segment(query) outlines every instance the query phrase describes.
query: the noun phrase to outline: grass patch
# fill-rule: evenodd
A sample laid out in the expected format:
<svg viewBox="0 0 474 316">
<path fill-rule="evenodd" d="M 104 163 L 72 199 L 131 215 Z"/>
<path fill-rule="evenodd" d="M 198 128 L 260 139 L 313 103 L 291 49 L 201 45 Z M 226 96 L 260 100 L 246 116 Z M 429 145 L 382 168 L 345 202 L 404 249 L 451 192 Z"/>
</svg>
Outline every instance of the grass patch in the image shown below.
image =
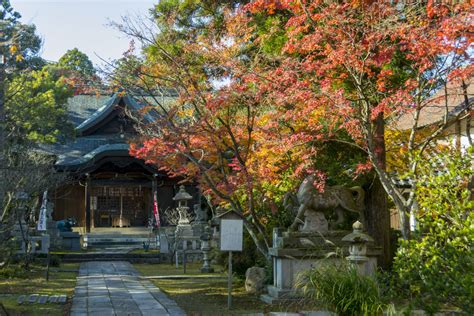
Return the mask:
<svg viewBox="0 0 474 316">
<path fill-rule="evenodd" d="M 136 248 L 138 249 L 134 249 L 127 253 L 134 254 L 158 254 L 160 253 L 159 249 L 149 249 L 147 252 L 146 250 L 141 248 Z"/>
<path fill-rule="evenodd" d="M 180 264 L 178 270 L 173 263 L 173 265 L 166 263 L 160 264 L 134 264 L 133 266 L 144 276 L 163 276 L 180 275 L 184 275 L 183 270 L 183 266 L 184 265 Z M 202 267 L 202 263 L 188 263 L 186 266 L 186 275 L 206 275 L 200 272 L 200 268 Z M 216 272 L 210 275 L 220 275 L 224 276 L 227 274 L 223 274 L 223 268 L 218 266 L 213 266 Z"/>
<path fill-rule="evenodd" d="M 79 263 L 63 263 L 60 268 L 50 268 L 49 283 L 45 279 L 45 266 L 32 265 L 31 270 L 25 274 L 23 278 L 18 278 L 0 279 L 0 300 L 10 315 L 46 315 L 50 316 L 61 315 L 65 315 L 69 309 L 69 305 L 52 304 L 27 304 L 17 305 L 17 299 L 19 295 L 28 295 L 32 294 L 49 295 L 55 295 L 66 294 L 69 298 L 73 293 L 76 282 L 77 271 L 79 267 Z"/>
<path fill-rule="evenodd" d="M 82 254 L 86 253 L 91 252 L 90 249 L 82 249 L 78 250 L 55 250 L 50 252 L 50 254 L 55 255 L 75 254 Z"/>
<path fill-rule="evenodd" d="M 249 294 L 245 291 L 244 285 L 244 281 L 234 277 L 232 297 L 233 297 L 233 308 L 229 312 L 227 309 L 227 282 L 226 275 L 221 267 L 213 266 L 217 272 L 209 275 L 216 276 L 216 275 L 224 277 L 220 279 L 212 278 L 206 279 L 200 278 L 178 279 L 152 279 L 151 281 L 162 290 L 182 308 L 183 308 L 188 315 L 231 315 L 262 312 L 266 313 L 272 311 L 282 311 L 291 312 L 304 310 L 304 306 L 297 304 L 281 306 L 271 306 L 264 303 L 259 299 L 259 295 Z M 166 264 L 134 264 L 134 267 L 145 276 L 158 276 L 183 275 L 182 265 L 178 270 L 174 265 Z M 187 265 L 187 271 L 186 275 L 203 275 L 199 270 L 202 264 L 198 263 L 192 263 Z"/>
</svg>

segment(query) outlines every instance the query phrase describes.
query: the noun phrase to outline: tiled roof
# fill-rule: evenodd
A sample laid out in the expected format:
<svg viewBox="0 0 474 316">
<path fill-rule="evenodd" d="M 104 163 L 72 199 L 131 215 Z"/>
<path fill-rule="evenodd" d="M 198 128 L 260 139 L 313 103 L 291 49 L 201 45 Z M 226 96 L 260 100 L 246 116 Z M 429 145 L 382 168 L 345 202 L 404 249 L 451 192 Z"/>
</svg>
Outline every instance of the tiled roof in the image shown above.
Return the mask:
<svg viewBox="0 0 474 316">
<path fill-rule="evenodd" d="M 113 109 L 113 105 L 117 104 L 122 97 L 125 104 L 135 110 L 139 110 L 146 105 L 157 105 L 158 102 L 166 107 L 176 100 L 176 97 L 172 90 L 166 90 L 166 95 L 162 94 L 155 97 L 147 96 L 143 96 L 131 97 L 117 93 L 110 95 L 78 95 L 69 99 L 68 104 L 68 110 L 71 122 L 75 125 L 78 135 L 75 139 L 64 144 L 57 144 L 42 146 L 42 150 L 46 151 L 57 156 L 57 160 L 56 164 L 63 167 L 79 165 L 83 164 L 92 159 L 97 155 L 106 151 L 128 150 L 128 143 L 118 135 L 98 135 L 80 136 L 81 131 L 86 129 L 98 123 L 108 115 Z M 153 114 L 149 114 L 146 119 L 153 120 Z"/>
<path fill-rule="evenodd" d="M 108 144 L 103 144 L 95 148 L 89 152 L 74 159 L 69 159 L 66 161 L 62 160 L 56 164 L 63 166 L 68 166 L 73 165 L 77 166 L 85 164 L 98 156 L 103 153 L 110 152 L 124 152 L 122 151 L 128 152 L 129 148 L 129 145 L 125 143 L 106 143 Z"/>
<path fill-rule="evenodd" d="M 124 144 L 124 140 L 117 135 L 102 135 L 98 136 L 94 135 L 95 136 L 88 136 L 78 137 L 72 141 L 64 144 L 57 144 L 50 146 L 48 146 L 47 151 L 55 154 L 58 159 L 56 163 L 58 165 L 71 165 L 73 161 L 79 161 L 78 159 L 100 147 L 109 144 Z"/>
<path fill-rule="evenodd" d="M 117 94 L 107 95 L 94 95 L 89 94 L 85 95 L 77 95 L 69 99 L 67 106 L 71 122 L 76 126 L 81 125 L 85 120 L 89 119 L 108 104 L 113 101 Z M 167 90 L 165 94 L 160 94 L 156 96 L 149 96 L 135 95 L 127 98 L 131 100 L 136 104 L 140 106 L 151 105 L 155 106 L 159 103 L 167 107 L 175 101 L 177 97 L 175 94 Z"/>
<path fill-rule="evenodd" d="M 445 94 L 444 89 L 440 89 L 433 97 L 429 99 L 425 107 L 421 110 L 418 123 L 418 127 L 422 127 L 442 122 L 444 118 L 446 109 L 445 102 Z M 464 98 L 463 91 L 459 83 L 455 85 L 449 85 L 447 89 L 448 97 L 447 101 L 449 117 L 453 117 L 457 115 L 465 109 Z M 410 129 L 413 125 L 415 112 L 411 111 L 403 114 L 393 122 L 394 127 L 400 130 L 405 130 Z M 474 85 L 469 81 L 467 89 L 467 94 L 469 102 L 470 103 L 474 102 Z"/>
<path fill-rule="evenodd" d="M 111 99 L 111 95 L 76 95 L 68 100 L 68 106 L 67 104 L 70 119 L 75 126 L 79 125 L 88 118 L 101 107 L 109 100 Z"/>
</svg>

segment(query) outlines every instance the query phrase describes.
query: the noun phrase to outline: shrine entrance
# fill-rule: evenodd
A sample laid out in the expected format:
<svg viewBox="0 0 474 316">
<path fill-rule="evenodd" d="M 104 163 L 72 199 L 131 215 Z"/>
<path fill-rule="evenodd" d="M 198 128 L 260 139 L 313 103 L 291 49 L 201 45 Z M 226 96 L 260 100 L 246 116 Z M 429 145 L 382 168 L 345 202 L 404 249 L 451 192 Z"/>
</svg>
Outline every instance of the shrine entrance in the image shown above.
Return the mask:
<svg viewBox="0 0 474 316">
<path fill-rule="evenodd" d="M 131 186 L 97 186 L 92 188 L 91 197 L 91 211 L 93 219 L 93 227 L 129 227 L 146 226 L 149 215 L 151 196 L 151 188 L 139 186 Z"/>
</svg>

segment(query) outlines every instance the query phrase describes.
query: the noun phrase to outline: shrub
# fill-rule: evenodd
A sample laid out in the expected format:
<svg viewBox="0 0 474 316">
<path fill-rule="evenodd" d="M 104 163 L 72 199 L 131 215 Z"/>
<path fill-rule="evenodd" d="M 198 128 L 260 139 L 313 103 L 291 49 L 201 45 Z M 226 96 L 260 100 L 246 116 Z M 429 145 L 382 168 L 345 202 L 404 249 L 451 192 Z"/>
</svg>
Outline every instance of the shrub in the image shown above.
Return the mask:
<svg viewBox="0 0 474 316">
<path fill-rule="evenodd" d="M 418 231 L 413 235 L 411 240 L 402 240 L 394 262 L 395 279 L 393 284 L 397 286 L 401 295 L 428 312 L 433 313 L 440 309 L 444 304 L 457 307 L 469 313 L 474 311 L 474 215 L 472 211 L 474 204 L 467 183 L 473 179 L 474 174 L 469 157 L 461 157 L 454 155 L 441 155 L 435 171 L 429 163 L 421 164 L 420 171 L 423 176 L 423 184 L 417 188 L 417 199 L 419 206 L 418 214 L 419 224 Z"/>
<path fill-rule="evenodd" d="M 61 258 L 59 256 L 55 255 L 51 255 L 50 258 L 49 266 L 50 265 L 52 267 L 60 267 L 61 263 Z"/>
<path fill-rule="evenodd" d="M 19 266 L 9 266 L 1 269 L 0 270 L 0 278 L 4 279 L 19 278 L 24 278 L 28 275 L 26 271 Z"/>
<path fill-rule="evenodd" d="M 306 271 L 299 276 L 296 286 L 302 290 L 305 297 L 315 304 L 323 304 L 327 308 L 341 315 L 382 315 L 387 306 L 382 301 L 379 288 L 376 280 L 370 277 L 359 275 L 354 267 L 346 263 L 336 264 L 333 262 L 328 262 L 319 267 Z"/>
</svg>

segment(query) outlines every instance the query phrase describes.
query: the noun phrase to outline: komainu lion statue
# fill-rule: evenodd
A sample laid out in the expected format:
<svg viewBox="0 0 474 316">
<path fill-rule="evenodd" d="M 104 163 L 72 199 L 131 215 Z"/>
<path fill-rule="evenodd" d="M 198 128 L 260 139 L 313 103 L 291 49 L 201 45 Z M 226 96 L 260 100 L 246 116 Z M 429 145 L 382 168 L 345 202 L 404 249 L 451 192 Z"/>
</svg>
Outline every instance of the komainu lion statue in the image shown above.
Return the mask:
<svg viewBox="0 0 474 316">
<path fill-rule="evenodd" d="M 331 228 L 336 228 L 347 223 L 345 212 L 346 211 L 358 214 L 358 219 L 364 223 L 364 202 L 365 194 L 364 190 L 360 187 L 347 188 L 343 186 L 326 186 L 324 192 L 318 191 L 313 184 L 315 180 L 314 176 L 307 176 L 300 186 L 296 195 L 292 194 L 286 194 L 284 202 L 287 207 L 292 205 L 296 215 L 295 219 L 289 228 L 289 231 L 297 231 L 300 225 L 304 224 L 302 231 L 309 231 L 316 230 L 322 233 L 327 232 L 328 223 L 328 219 L 334 219 L 331 223 Z"/>
</svg>

